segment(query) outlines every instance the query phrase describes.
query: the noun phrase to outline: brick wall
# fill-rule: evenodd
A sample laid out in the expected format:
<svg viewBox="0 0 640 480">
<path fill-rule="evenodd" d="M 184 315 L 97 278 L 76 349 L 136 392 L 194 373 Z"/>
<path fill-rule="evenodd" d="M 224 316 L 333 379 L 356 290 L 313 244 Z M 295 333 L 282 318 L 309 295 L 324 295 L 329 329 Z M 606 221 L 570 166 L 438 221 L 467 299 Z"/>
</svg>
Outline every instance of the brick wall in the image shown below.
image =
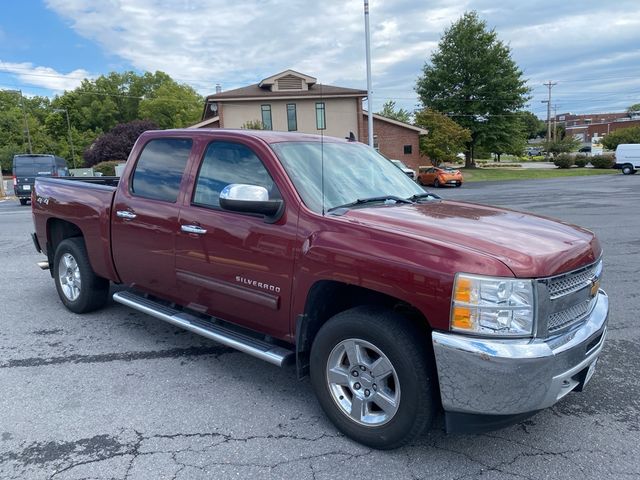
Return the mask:
<svg viewBox="0 0 640 480">
<path fill-rule="evenodd" d="M 374 117 L 373 126 L 374 138 L 377 136 L 379 151 L 390 159 L 396 159 L 401 161 L 411 168 L 417 171 L 419 166 L 431 164 L 427 156 L 420 156 L 419 147 L 419 134 L 414 130 L 379 120 Z M 362 115 L 362 124 L 360 137 L 360 141 L 368 144 L 367 115 Z M 404 146 L 410 146 L 411 153 L 405 153 Z"/>
<path fill-rule="evenodd" d="M 629 120 L 625 121 L 616 121 L 600 124 L 594 124 L 576 127 L 568 127 L 566 131 L 569 135 L 583 134 L 582 142 L 591 142 L 593 136 L 604 137 L 608 134 L 616 130 L 620 129 L 640 126 L 640 120 Z"/>
</svg>

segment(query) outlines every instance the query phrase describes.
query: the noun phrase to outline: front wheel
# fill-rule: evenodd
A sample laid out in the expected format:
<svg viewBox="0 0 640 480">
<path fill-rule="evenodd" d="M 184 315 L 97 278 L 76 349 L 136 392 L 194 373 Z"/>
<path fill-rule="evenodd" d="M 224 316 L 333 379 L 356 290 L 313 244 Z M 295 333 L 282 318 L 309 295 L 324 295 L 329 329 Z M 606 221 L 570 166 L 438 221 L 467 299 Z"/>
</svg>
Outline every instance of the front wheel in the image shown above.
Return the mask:
<svg viewBox="0 0 640 480">
<path fill-rule="evenodd" d="M 438 179 L 436 178 L 434 182 L 434 187 L 438 188 L 439 186 L 440 188 L 440 183 Z"/>
<path fill-rule="evenodd" d="M 321 328 L 314 341 L 311 353 L 311 381 L 321 407 L 334 424 L 347 436 L 370 447 L 381 449 L 390 449 L 399 447 L 415 438 L 431 424 L 436 409 L 427 352 L 425 345 L 428 339 L 404 317 L 394 312 L 373 307 L 357 307 L 335 315 Z"/>
<path fill-rule="evenodd" d="M 62 303 L 70 310 L 76 313 L 86 313 L 103 307 L 107 300 L 109 291 L 109 281 L 95 274 L 90 264 L 83 238 L 74 237 L 63 240 L 57 247 L 53 264 L 55 285 Z"/>
<path fill-rule="evenodd" d="M 622 169 L 622 173 L 625 175 L 629 175 L 635 173 L 635 171 L 632 165 L 630 165 L 626 164 L 628 165 L 624 165 Z"/>
</svg>

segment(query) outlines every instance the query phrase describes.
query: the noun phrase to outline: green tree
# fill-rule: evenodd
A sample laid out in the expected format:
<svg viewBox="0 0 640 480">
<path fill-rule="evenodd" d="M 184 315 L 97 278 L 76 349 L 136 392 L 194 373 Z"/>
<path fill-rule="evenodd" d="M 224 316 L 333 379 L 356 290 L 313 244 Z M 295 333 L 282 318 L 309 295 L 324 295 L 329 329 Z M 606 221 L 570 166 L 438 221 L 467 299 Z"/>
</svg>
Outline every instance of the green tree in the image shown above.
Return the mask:
<svg viewBox="0 0 640 480">
<path fill-rule="evenodd" d="M 202 112 L 203 98 L 195 92 L 194 88 L 184 85 L 180 85 L 172 81 L 165 83 L 157 88 L 140 102 L 139 109 L 140 118 L 151 120 L 161 128 L 180 128 L 195 124 L 200 118 Z"/>
<path fill-rule="evenodd" d="M 442 113 L 426 108 L 416 113 L 415 118 L 415 124 L 428 130 L 428 134 L 420 137 L 420 149 L 422 154 L 429 156 L 435 166 L 441 162 L 455 160 L 457 154 L 464 149 L 466 143 L 470 141 L 471 137 L 471 132 L 467 129 L 462 127 Z"/>
<path fill-rule="evenodd" d="M 518 116 L 521 123 L 523 132 L 526 136 L 527 139 L 533 139 L 546 134 L 546 123 L 538 118 L 536 115 L 531 112 L 527 111 L 521 111 L 523 112 L 518 112 Z M 540 132 L 545 132 L 544 134 L 540 135 Z"/>
<path fill-rule="evenodd" d="M 417 81 L 416 90 L 424 106 L 446 113 L 459 124 L 471 131 L 471 138 L 465 145 L 466 167 L 474 167 L 473 156 L 475 146 L 499 125 L 501 116 L 512 114 L 520 110 L 528 99 L 529 88 L 522 76 L 522 72 L 511 58 L 510 48 L 497 38 L 496 30 L 487 30 L 486 22 L 480 20 L 476 12 L 467 12 L 449 28 L 445 31 L 436 50 L 424 67 L 423 74 Z"/>
<path fill-rule="evenodd" d="M 640 143 L 640 127 L 628 127 L 630 128 L 618 129 L 605 136 L 602 141 L 604 147 L 610 150 L 615 150 L 619 144 L 635 144 Z"/>
<path fill-rule="evenodd" d="M 640 113 L 640 103 L 637 103 L 632 105 L 627 109 L 628 114 L 629 113 Z"/>
<path fill-rule="evenodd" d="M 378 114 L 391 119 L 406 123 L 409 123 L 411 119 L 411 115 L 410 112 L 402 108 L 396 110 L 396 102 L 392 100 L 389 100 L 383 104 L 383 108 Z"/>
<path fill-rule="evenodd" d="M 543 145 L 545 149 L 548 153 L 557 154 L 566 153 L 577 150 L 581 143 L 579 140 L 572 136 L 568 136 L 562 137 L 559 134 L 558 138 L 554 139 L 549 142 L 544 142 Z"/>
<path fill-rule="evenodd" d="M 521 155 L 526 145 L 527 134 L 526 129 L 527 127 L 519 114 L 497 118 L 494 123 L 494 129 L 486 132 L 480 145 L 484 148 L 495 154 L 499 163 L 503 154 Z"/>
</svg>

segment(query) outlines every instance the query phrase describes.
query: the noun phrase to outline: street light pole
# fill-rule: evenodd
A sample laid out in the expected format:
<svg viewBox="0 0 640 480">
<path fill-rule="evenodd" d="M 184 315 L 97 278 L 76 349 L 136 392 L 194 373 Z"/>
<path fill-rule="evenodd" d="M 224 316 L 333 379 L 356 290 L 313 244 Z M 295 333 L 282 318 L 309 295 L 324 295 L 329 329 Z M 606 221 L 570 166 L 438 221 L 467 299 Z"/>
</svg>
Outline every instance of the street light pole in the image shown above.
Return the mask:
<svg viewBox="0 0 640 480">
<path fill-rule="evenodd" d="M 66 116 L 66 118 L 68 129 L 69 143 L 71 151 L 72 161 L 74 169 L 77 168 L 75 159 L 74 144 L 73 146 L 72 133 L 70 123 L 69 115 L 68 113 L 68 109 L 64 108 L 62 109 L 54 109 L 55 112 L 64 112 Z"/>
</svg>

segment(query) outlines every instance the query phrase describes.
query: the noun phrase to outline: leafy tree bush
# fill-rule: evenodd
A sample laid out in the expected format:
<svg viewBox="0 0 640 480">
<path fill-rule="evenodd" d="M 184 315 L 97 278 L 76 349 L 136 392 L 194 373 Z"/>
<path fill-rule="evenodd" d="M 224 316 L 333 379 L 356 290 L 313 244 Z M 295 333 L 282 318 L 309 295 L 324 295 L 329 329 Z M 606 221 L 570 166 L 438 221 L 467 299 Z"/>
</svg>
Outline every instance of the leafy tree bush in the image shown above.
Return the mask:
<svg viewBox="0 0 640 480">
<path fill-rule="evenodd" d="M 602 143 L 604 147 L 610 150 L 615 150 L 619 144 L 631 144 L 640 143 L 640 127 L 629 127 L 631 128 L 617 129 L 609 134 L 602 139 Z"/>
<path fill-rule="evenodd" d="M 574 159 L 569 155 L 565 153 L 556 156 L 553 161 L 556 166 L 562 169 L 567 169 L 574 165 Z"/>
<path fill-rule="evenodd" d="M 465 149 L 465 143 L 469 141 L 471 137 L 469 130 L 462 127 L 445 115 L 439 112 L 427 108 L 416 113 L 415 120 L 415 124 L 429 131 L 428 135 L 420 137 L 420 149 L 421 153 L 428 156 L 435 165 L 445 161 L 455 161 L 457 154 Z"/>
<path fill-rule="evenodd" d="M 612 155 L 596 155 L 591 158 L 591 163 L 594 168 L 609 169 L 613 167 L 615 163 L 615 161 Z"/>
<path fill-rule="evenodd" d="M 582 168 L 584 168 L 588 162 L 588 158 L 587 156 L 582 154 L 577 154 L 574 159 L 574 163 L 577 167 Z"/>
<path fill-rule="evenodd" d="M 546 152 L 555 154 L 559 154 L 574 151 L 579 147 L 580 143 L 581 142 L 572 136 L 567 136 L 563 138 L 559 137 L 549 142 L 544 142 L 544 147 Z"/>
<path fill-rule="evenodd" d="M 105 161 L 126 161 L 133 146 L 139 135 L 145 131 L 152 130 L 157 128 L 156 124 L 150 121 L 140 120 L 133 120 L 135 121 L 117 125 L 108 132 L 102 135 L 85 151 L 83 155 L 86 167 L 90 167 Z"/>
<path fill-rule="evenodd" d="M 115 176 L 115 166 L 123 162 L 115 161 L 105 161 L 97 164 L 93 167 L 94 172 L 100 172 L 104 176 Z"/>
<path fill-rule="evenodd" d="M 410 112 L 402 108 L 396 110 L 396 102 L 392 100 L 389 100 L 383 104 L 383 110 L 377 113 L 382 116 L 406 123 L 409 123 L 411 119 L 411 115 Z"/>
<path fill-rule="evenodd" d="M 264 130 L 264 126 L 262 122 L 262 121 L 255 119 L 256 120 L 252 120 L 248 121 L 241 125 L 240 129 L 255 130 Z"/>
</svg>

